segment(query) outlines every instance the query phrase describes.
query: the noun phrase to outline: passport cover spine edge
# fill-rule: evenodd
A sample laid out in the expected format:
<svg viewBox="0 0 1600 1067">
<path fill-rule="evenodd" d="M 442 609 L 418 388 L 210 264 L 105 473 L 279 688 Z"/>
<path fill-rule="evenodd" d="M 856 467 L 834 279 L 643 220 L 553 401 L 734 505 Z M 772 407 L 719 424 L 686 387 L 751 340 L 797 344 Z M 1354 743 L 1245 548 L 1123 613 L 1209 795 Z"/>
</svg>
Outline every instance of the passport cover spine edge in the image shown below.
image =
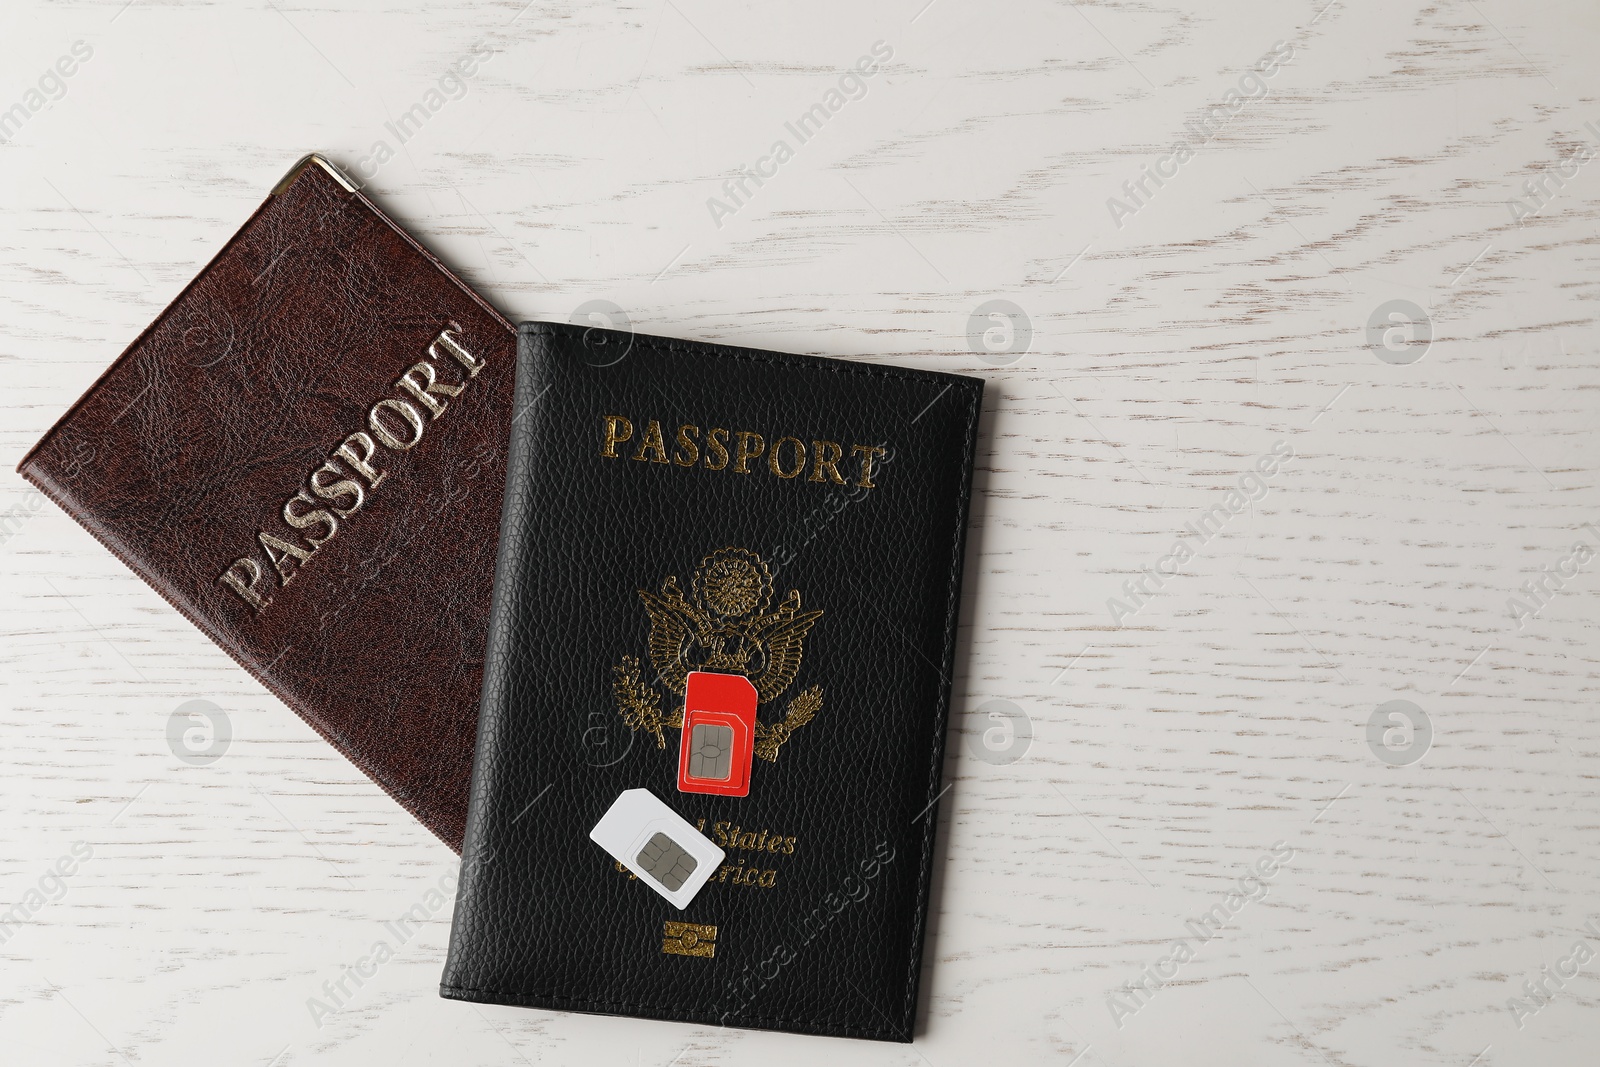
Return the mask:
<svg viewBox="0 0 1600 1067">
<path fill-rule="evenodd" d="M 474 742 L 474 760 L 462 849 L 464 859 L 457 885 L 456 904 L 470 895 L 477 872 L 477 864 L 465 862 L 466 842 L 474 837 L 481 807 L 477 796 L 488 789 L 488 783 L 480 777 L 480 769 L 491 765 L 482 758 L 490 743 L 490 731 L 485 729 L 485 715 L 491 710 L 490 665 L 499 656 L 510 654 L 512 639 L 493 624 L 501 611 L 503 599 L 510 596 L 514 581 L 520 580 L 520 562 L 526 554 L 520 549 L 530 523 L 511 523 L 512 512 L 524 506 L 516 489 L 534 463 L 517 435 L 533 435 L 533 422 L 519 432 L 517 424 L 541 393 L 527 399 L 526 394 L 534 393 L 534 375 L 523 373 L 523 359 L 519 342 L 514 378 L 512 423 L 508 429 L 506 483 L 501 506 L 500 529 L 486 638 L 483 681 L 479 697 L 478 727 Z M 446 973 L 454 964 L 447 944 Z M 448 986 L 441 980 L 441 996 Z"/>
<path fill-rule="evenodd" d="M 977 430 L 981 418 L 984 383 L 982 379 L 969 379 L 976 383 L 971 398 L 963 447 L 961 480 L 956 501 L 956 519 L 952 548 L 951 576 L 947 594 L 947 607 L 942 660 L 945 670 L 941 683 L 935 717 L 928 789 L 928 804 L 920 817 L 926 819 L 921 847 L 922 857 L 917 894 L 917 907 L 912 934 L 902 1040 L 909 1043 L 913 1035 L 920 984 L 939 805 L 953 676 L 966 543 L 970 516 L 970 498 L 974 467 Z"/>
</svg>

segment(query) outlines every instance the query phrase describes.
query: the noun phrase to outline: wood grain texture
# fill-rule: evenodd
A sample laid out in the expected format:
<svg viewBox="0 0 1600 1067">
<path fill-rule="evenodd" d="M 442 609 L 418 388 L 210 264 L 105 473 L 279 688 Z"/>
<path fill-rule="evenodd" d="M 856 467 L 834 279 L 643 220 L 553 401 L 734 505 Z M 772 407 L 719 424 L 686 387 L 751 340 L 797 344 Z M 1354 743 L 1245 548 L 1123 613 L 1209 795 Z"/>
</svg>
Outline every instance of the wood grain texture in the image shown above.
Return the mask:
<svg viewBox="0 0 1600 1067">
<path fill-rule="evenodd" d="M 0 110 L 20 101 L 78 40 L 93 54 L 0 143 L 0 459 L 1 652 L 0 910 L 45 884 L 51 899 L 0 942 L 0 1031 L 8 1063 L 910 1064 L 1590 1064 L 1600 1037 L 1600 914 L 1598 560 L 1563 565 L 1576 541 L 1597 543 L 1600 162 L 1540 177 L 1600 138 L 1600 15 L 1588 4 L 1087 3 L 733 5 L 277 0 L 250 7 L 88 0 L 7 8 Z M 9 468 L 228 237 L 292 161 L 313 148 L 364 174 L 373 197 L 509 316 L 567 319 L 586 300 L 610 300 L 646 332 L 975 373 L 989 379 L 929 951 L 922 1034 L 911 1048 L 444 1003 L 436 994 L 449 913 L 428 903 L 454 857 Z M 1294 456 L 1157 588 L 1142 577 L 1280 441 Z M 215 764 L 185 765 L 168 745 L 168 717 L 195 698 L 225 710 L 234 738 Z M 1396 366 L 1368 349 L 1368 317 L 1391 299 L 1425 310 L 1433 340 L 1421 361 Z M 1367 742 L 1375 708 L 1411 700 L 1432 722 L 1432 749 L 1406 767 L 1384 763 Z M 1182 164 L 1158 162 L 1281 41 L 1294 51 Z M 785 130 L 881 40 L 894 56 L 804 144 Z M 1020 306 L 1032 327 L 1025 352 L 973 352 L 968 318 L 996 298 Z M 1278 841 L 1293 856 L 1203 944 L 1190 931 Z M 1009 700 L 1031 721 L 1032 744 L 1010 763 L 977 759 L 994 700 Z M 706 203 L 782 138 L 794 153 L 720 219 Z M 396 954 L 320 1020 L 307 1005 L 385 939 Z M 1525 582 L 1565 566 L 1535 617 L 1516 620 L 1507 605 Z M 479 43 L 489 54 L 456 98 L 426 96 Z M 1195 949 L 1163 983 L 1127 992 L 1185 936 Z M 78 841 L 93 852 L 58 889 L 48 872 Z M 1551 979 L 1581 940 L 1597 955 L 1558 987 Z M 401 944 L 386 925 L 419 905 L 431 916 Z M 402 144 L 388 126 L 421 102 L 427 119 Z M 1174 174 L 1131 200 L 1124 187 L 1158 165 Z M 1523 982 L 1544 980 L 1553 997 L 1535 1012 Z"/>
</svg>

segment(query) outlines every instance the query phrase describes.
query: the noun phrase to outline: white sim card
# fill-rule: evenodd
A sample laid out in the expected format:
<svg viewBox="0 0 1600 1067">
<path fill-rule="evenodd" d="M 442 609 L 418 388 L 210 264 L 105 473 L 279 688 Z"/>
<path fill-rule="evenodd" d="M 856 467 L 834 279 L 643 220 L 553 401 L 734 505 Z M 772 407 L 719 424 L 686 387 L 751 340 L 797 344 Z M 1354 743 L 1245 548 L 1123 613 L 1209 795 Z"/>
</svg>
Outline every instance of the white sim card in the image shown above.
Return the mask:
<svg viewBox="0 0 1600 1067">
<path fill-rule="evenodd" d="M 638 788 L 624 791 L 590 832 L 590 837 L 633 874 L 680 910 L 687 906 L 726 857 L 723 851 L 647 789 Z"/>
</svg>

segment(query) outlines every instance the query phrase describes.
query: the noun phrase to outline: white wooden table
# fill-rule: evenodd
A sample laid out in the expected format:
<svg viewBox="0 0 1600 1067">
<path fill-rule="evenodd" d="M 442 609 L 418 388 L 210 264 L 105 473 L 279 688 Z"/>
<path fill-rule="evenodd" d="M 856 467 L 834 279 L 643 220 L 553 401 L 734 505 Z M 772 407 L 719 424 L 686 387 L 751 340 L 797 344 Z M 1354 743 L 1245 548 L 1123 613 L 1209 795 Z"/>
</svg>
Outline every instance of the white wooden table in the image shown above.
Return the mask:
<svg viewBox="0 0 1600 1067">
<path fill-rule="evenodd" d="M 1600 13 L 1589 3 L 1265 1 L 1159 5 L 1034 0 L 776 4 L 264 0 L 248 5 L 10 2 L 0 34 L 0 130 L 0 459 L 0 716 L 0 906 L 30 913 L 0 941 L 0 1059 L 7 1064 L 745 1064 L 1422 1065 L 1593 1064 L 1600 1055 L 1600 669 L 1596 547 L 1600 219 Z M 981 374 L 989 380 L 920 1035 L 910 1047 L 454 1004 L 436 996 L 450 914 L 445 907 L 335 1013 L 314 1020 L 310 1004 L 453 868 L 453 857 L 10 467 L 237 228 L 293 159 L 314 148 L 362 175 L 378 201 L 511 317 L 564 318 L 600 299 L 649 332 Z M 212 763 L 179 760 L 168 721 L 195 699 L 227 715 L 232 739 Z M 840 80 L 877 45 L 892 54 L 872 78 Z M 827 117 L 803 143 L 786 127 L 820 103 Z"/>
</svg>

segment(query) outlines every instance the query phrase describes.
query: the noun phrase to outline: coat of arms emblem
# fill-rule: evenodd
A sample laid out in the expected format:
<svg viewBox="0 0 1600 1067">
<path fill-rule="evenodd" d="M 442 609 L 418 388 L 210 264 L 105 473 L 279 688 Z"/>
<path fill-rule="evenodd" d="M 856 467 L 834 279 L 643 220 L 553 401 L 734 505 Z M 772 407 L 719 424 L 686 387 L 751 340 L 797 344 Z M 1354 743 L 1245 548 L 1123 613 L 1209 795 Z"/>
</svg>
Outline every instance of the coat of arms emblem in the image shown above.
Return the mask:
<svg viewBox="0 0 1600 1067">
<path fill-rule="evenodd" d="M 769 610 L 774 588 L 770 567 L 756 552 L 728 546 L 707 555 L 692 576 L 687 596 L 675 575 L 666 576 L 656 593 L 642 588 L 638 592 L 651 623 L 647 652 L 652 681 L 639 657 L 625 655 L 614 669 L 613 690 L 620 714 L 631 729 L 653 735 L 658 748 L 666 748 L 665 728 L 682 729 L 683 698 L 690 671 L 735 673 L 747 677 L 757 691 L 759 709 L 766 709 L 790 688 L 800 669 L 805 638 L 823 611 L 802 609 L 800 591 L 791 588 L 775 610 Z M 789 698 L 781 719 L 759 717 L 755 729 L 754 755 L 775 763 L 781 746 L 822 707 L 823 689 L 814 685 Z M 677 703 L 664 715 L 661 689 Z"/>
</svg>

